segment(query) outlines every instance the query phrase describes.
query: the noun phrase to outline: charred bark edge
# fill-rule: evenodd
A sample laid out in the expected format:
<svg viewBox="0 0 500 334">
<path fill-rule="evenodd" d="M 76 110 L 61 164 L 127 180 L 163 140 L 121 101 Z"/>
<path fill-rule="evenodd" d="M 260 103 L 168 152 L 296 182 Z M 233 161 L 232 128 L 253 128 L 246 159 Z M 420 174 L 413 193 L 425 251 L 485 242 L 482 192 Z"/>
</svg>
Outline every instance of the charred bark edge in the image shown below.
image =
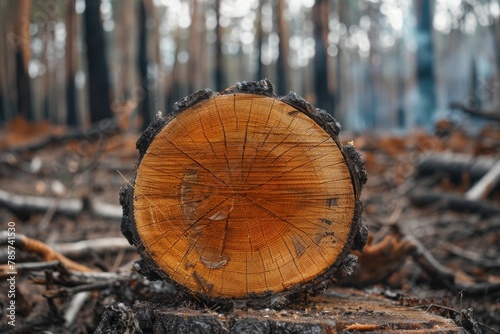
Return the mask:
<svg viewBox="0 0 500 334">
<path fill-rule="evenodd" d="M 286 297 L 294 293 L 307 292 L 315 294 L 324 290 L 334 282 L 339 275 L 343 276 L 350 275 L 357 261 L 357 257 L 350 252 L 354 250 L 362 250 L 367 241 L 368 229 L 362 220 L 363 205 L 359 198 L 363 187 L 367 180 L 367 174 L 359 154 L 352 145 L 342 146 L 339 142 L 338 136 L 341 129 L 340 123 L 324 110 L 315 107 L 294 92 L 282 97 L 275 96 L 273 84 L 267 79 L 254 82 L 240 82 L 220 93 L 215 93 L 208 89 L 201 90 L 180 100 L 174 104 L 173 113 L 170 117 L 161 117 L 160 112 L 156 115 L 151 124 L 139 138 L 136 145 L 140 153 L 139 164 L 156 135 L 177 115 L 183 111 L 203 101 L 219 95 L 242 93 L 253 94 L 275 98 L 299 110 L 309 117 L 330 135 L 343 155 L 351 175 L 354 190 L 355 204 L 349 237 L 335 262 L 323 272 L 310 281 L 279 292 L 266 292 L 259 294 L 250 294 L 241 299 L 215 298 L 199 292 L 194 292 L 177 283 L 161 270 L 156 271 L 157 266 L 148 254 L 138 234 L 133 213 L 134 184 L 135 180 L 120 189 L 120 203 L 123 208 L 123 217 L 121 225 L 122 234 L 126 237 L 130 244 L 136 246 L 141 259 L 134 264 L 134 269 L 141 275 L 150 280 L 164 280 L 174 285 L 179 293 L 189 300 L 193 294 L 204 300 L 217 303 L 242 303 L 254 307 L 263 307 L 276 306 L 286 302 Z"/>
</svg>

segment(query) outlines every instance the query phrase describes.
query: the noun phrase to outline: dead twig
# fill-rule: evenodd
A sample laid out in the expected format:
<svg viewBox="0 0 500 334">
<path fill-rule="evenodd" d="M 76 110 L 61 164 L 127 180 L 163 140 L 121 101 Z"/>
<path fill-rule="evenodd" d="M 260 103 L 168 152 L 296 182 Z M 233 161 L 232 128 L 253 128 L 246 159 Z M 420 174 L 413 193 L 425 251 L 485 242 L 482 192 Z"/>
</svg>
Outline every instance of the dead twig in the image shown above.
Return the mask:
<svg viewBox="0 0 500 334">
<path fill-rule="evenodd" d="M 71 326 L 75 320 L 78 314 L 87 300 L 88 300 L 91 295 L 89 291 L 84 291 L 78 293 L 74 295 L 74 297 L 71 301 L 64 315 L 65 323 L 65 325 L 67 328 Z"/>
<path fill-rule="evenodd" d="M 76 216 L 85 209 L 89 209 L 92 214 L 99 217 L 109 219 L 122 219 L 122 210 L 121 206 L 105 203 L 88 198 L 83 199 L 77 198 L 57 198 L 40 196 L 26 195 L 21 195 L 13 194 L 0 189 L 0 205 L 3 205 L 15 213 L 22 212 L 23 216 L 30 213 L 36 213 L 45 212 L 46 214 L 42 222 L 43 225 L 47 225 L 50 218 L 56 213 L 71 216 Z"/>
<path fill-rule="evenodd" d="M 119 273 L 113 272 L 78 272 L 65 269 L 59 262 L 54 262 L 58 265 L 49 267 L 54 269 L 53 278 L 60 285 L 73 286 L 83 284 L 91 284 L 97 281 L 124 281 L 134 279 L 136 276 L 130 272 Z M 35 283 L 42 284 L 44 277 L 35 269 L 32 270 L 31 275 Z M 35 268 L 37 263 L 33 264 L 34 269 Z M 46 264 L 51 264 L 51 262 L 47 262 Z"/>
<path fill-rule="evenodd" d="M 96 271 L 84 265 L 77 263 L 61 254 L 51 247 L 43 242 L 28 237 L 22 234 L 17 233 L 15 239 L 15 244 L 17 248 L 28 252 L 32 252 L 37 254 L 41 256 L 44 261 L 48 261 L 55 260 L 60 261 L 67 269 L 72 270 L 84 272 Z M 7 232 L 3 230 L 0 234 L 0 244 L 4 246 L 7 242 Z"/>
<path fill-rule="evenodd" d="M 134 247 L 130 245 L 126 239 L 116 237 L 118 238 L 103 238 L 99 239 L 87 240 L 71 243 L 63 243 L 54 245 L 54 248 L 62 254 L 69 257 L 73 257 L 73 258 L 88 254 L 89 250 L 98 253 L 112 250 L 113 251 L 135 251 Z"/>
<path fill-rule="evenodd" d="M 106 288 L 115 283 L 117 280 L 109 280 L 105 281 L 97 282 L 86 284 L 80 285 L 75 287 L 69 288 L 47 289 L 42 295 L 47 298 L 50 299 L 62 297 L 66 297 L 73 296 L 81 292 L 101 289 Z"/>
<path fill-rule="evenodd" d="M 29 152 L 35 151 L 56 143 L 64 143 L 70 140 L 94 140 L 102 136 L 110 136 L 118 130 L 118 120 L 114 118 L 112 119 L 105 119 L 97 123 L 92 124 L 90 129 L 86 130 L 71 130 L 62 135 L 58 135 L 50 134 L 33 142 L 26 144 L 9 148 L 9 151 L 14 153 Z"/>
<path fill-rule="evenodd" d="M 464 313 L 465 313 L 469 310 L 462 309 L 461 311 L 458 311 L 450 307 L 442 305 L 436 304 L 427 304 L 423 305 L 419 305 L 410 308 L 413 309 L 417 309 L 426 308 L 426 312 L 429 312 L 432 307 L 446 310 L 453 313 L 461 316 L 462 317 Z M 481 322 L 477 321 L 476 321 L 478 325 L 494 333 L 500 334 L 500 331 L 497 330 Z M 460 318 L 458 322 L 460 322 L 458 324 L 462 326 L 462 318 Z"/>
<path fill-rule="evenodd" d="M 74 216 L 81 212 L 83 208 L 83 200 L 72 198 L 54 198 L 38 196 L 21 195 L 13 194 L 3 190 L 0 190 L 0 203 L 12 211 L 17 212 L 29 213 L 46 212 L 55 207 L 57 213 Z"/>
<path fill-rule="evenodd" d="M 462 248 L 454 244 L 451 243 L 447 243 L 444 245 L 446 250 L 453 254 L 462 258 L 470 261 L 479 266 L 490 269 L 493 268 L 500 268 L 500 261 L 491 259 L 492 260 L 484 259 L 484 255 Z"/>
<path fill-rule="evenodd" d="M 479 200 L 485 198 L 489 193 L 496 185 L 500 178 L 500 160 L 498 160 L 492 168 L 465 194 L 465 198 L 469 200 Z"/>
</svg>

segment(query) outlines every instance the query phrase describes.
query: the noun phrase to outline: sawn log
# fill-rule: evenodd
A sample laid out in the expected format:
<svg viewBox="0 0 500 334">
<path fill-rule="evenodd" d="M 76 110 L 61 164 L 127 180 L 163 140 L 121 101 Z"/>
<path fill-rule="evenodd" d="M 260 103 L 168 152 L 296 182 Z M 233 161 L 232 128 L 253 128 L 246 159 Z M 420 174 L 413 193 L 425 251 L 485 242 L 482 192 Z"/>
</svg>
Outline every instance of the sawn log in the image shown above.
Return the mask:
<svg viewBox="0 0 500 334">
<path fill-rule="evenodd" d="M 260 302 L 264 305 L 296 292 L 324 290 L 339 275 L 345 275 L 351 271 L 356 259 L 350 250 L 361 250 L 365 244 L 368 232 L 361 219 L 362 205 L 359 198 L 367 177 L 359 155 L 351 144 L 341 146 L 338 137 L 341 125 L 329 114 L 312 106 L 293 92 L 283 97 L 276 96 L 268 79 L 257 82 L 244 82 L 219 93 L 204 89 L 177 102 L 168 116 L 157 115 L 138 141 L 139 161 L 134 179 L 122 189 L 120 198 L 123 209 L 122 231 L 131 244 L 136 246 L 142 258 L 134 265 L 138 272 L 151 280 L 162 279 L 174 284 L 179 290 L 206 300 L 221 302 L 227 301 Z"/>
</svg>

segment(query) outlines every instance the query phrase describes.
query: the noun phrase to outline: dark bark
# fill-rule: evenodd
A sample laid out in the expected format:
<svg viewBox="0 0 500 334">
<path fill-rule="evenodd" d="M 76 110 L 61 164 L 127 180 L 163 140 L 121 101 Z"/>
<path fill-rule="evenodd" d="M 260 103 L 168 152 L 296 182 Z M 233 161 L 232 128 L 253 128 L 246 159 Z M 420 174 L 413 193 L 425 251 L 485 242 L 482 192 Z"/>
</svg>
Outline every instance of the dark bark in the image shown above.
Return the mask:
<svg viewBox="0 0 500 334">
<path fill-rule="evenodd" d="M 256 15 L 256 33 L 255 40 L 256 38 L 257 61 L 257 65 L 256 80 L 260 80 L 264 78 L 263 64 L 261 59 L 262 55 L 263 32 L 262 29 L 262 10 L 263 0 L 259 0 L 258 8 Z"/>
<path fill-rule="evenodd" d="M 23 56 L 22 51 L 16 51 L 15 57 L 16 61 L 17 92 L 17 99 L 18 113 L 24 117 L 29 120 L 33 120 L 33 116 L 31 102 L 30 83 L 29 76 L 27 72 L 27 67 L 25 67 L 22 60 Z"/>
<path fill-rule="evenodd" d="M 406 125 L 406 115 L 404 106 L 405 90 L 405 76 L 404 78 L 405 61 L 404 46 L 402 41 L 397 41 L 397 58 L 398 56 L 397 65 L 398 69 L 397 80 L 397 97 L 398 105 L 396 113 L 396 126 L 403 129 Z"/>
<path fill-rule="evenodd" d="M 493 23 L 491 26 L 492 31 L 494 38 L 496 67 L 497 79 L 500 78 L 500 17 L 499 19 L 498 17 L 493 19 Z M 499 97 L 500 93 L 500 87 L 496 86 L 498 87 L 495 93 L 493 94 L 498 94 Z"/>
<path fill-rule="evenodd" d="M 320 0 L 315 2 L 313 9 L 315 50 L 314 61 L 314 72 L 315 76 L 314 87 L 317 99 L 316 105 L 317 104 L 319 108 L 326 110 L 333 115 L 334 109 L 334 99 L 329 89 L 329 74 L 326 36 L 328 33 L 328 21 L 325 22 L 324 15 L 328 13 L 328 1 Z"/>
<path fill-rule="evenodd" d="M 139 110 L 143 118 L 143 129 L 147 128 L 152 119 L 152 115 L 151 104 L 149 103 L 148 70 L 148 39 L 147 26 L 146 28 L 148 14 L 145 2 L 142 0 L 139 3 L 139 8 L 138 13 L 139 17 L 138 48 L 138 63 L 142 93 L 142 99 L 139 104 Z"/>
<path fill-rule="evenodd" d="M 112 114 L 110 100 L 110 88 L 107 63 L 106 58 L 106 45 L 103 27 L 101 22 L 100 5 L 100 0 L 85 0 L 86 8 L 84 13 L 85 29 L 85 38 L 87 55 L 88 83 L 90 118 L 91 122 L 94 123 L 103 119 L 111 118 Z"/>
<path fill-rule="evenodd" d="M 436 106 L 436 98 L 434 74 L 434 55 L 432 37 L 432 29 L 433 15 L 432 8 L 433 2 L 426 0 L 417 0 L 415 3 L 417 22 L 417 77 L 419 96 L 418 106 L 416 118 L 416 125 L 423 125 L 428 124 L 434 114 Z"/>
<path fill-rule="evenodd" d="M 215 63 L 216 61 L 215 68 L 215 86 L 217 91 L 221 91 L 226 87 L 225 80 L 226 80 L 225 75 L 222 48 L 222 36 L 223 34 L 222 27 L 220 24 L 220 19 L 221 15 L 220 12 L 220 8 L 221 0 L 215 0 L 215 9 L 217 17 L 216 35 L 215 50 Z"/>
<path fill-rule="evenodd" d="M 8 87 L 6 78 L 7 78 L 6 67 L 7 69 L 7 60 L 5 56 L 7 48 L 7 40 L 3 37 L 0 41 L 0 66 L 3 70 L 0 73 L 0 123 L 6 121 L 8 118 L 7 112 L 8 110 L 7 106 L 8 102 L 8 97 L 6 93 Z M 3 13 L 2 17 L 6 18 L 8 8 L 6 2 L 0 2 L 0 9 Z M 5 37 L 6 33 L 5 28 L 6 28 L 6 24 L 2 24 L 0 27 L 0 34 Z"/>
<path fill-rule="evenodd" d="M 77 112 L 77 94 L 75 82 L 75 77 L 76 55 L 74 46 L 74 42 L 76 39 L 76 26 L 77 18 L 75 8 L 75 0 L 68 0 L 66 10 L 66 29 L 67 33 L 66 42 L 65 58 L 66 66 L 66 92 L 67 124 L 74 127 L 80 123 Z"/>
<path fill-rule="evenodd" d="M 31 0 L 19 0 L 16 4 L 16 14 L 14 24 L 14 36 L 11 36 L 14 44 L 15 56 L 15 64 L 17 83 L 16 81 L 17 97 L 17 103 L 18 113 L 29 120 L 34 120 L 32 105 L 30 87 L 30 80 L 28 72 L 28 67 L 31 56 L 30 51 L 30 38 L 29 31 L 31 4 Z"/>
</svg>

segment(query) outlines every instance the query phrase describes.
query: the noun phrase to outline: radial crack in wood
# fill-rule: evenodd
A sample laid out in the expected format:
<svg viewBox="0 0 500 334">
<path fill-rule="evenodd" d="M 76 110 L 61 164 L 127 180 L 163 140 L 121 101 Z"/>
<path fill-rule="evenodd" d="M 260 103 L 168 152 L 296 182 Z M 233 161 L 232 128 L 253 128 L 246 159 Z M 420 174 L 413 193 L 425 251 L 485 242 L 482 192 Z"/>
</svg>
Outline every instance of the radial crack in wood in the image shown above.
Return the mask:
<svg viewBox="0 0 500 334">
<path fill-rule="evenodd" d="M 351 249 L 362 249 L 366 242 L 367 230 L 361 220 L 362 205 L 358 198 L 366 181 L 366 172 L 359 156 L 352 145 L 341 146 L 337 137 L 341 126 L 327 113 L 314 107 L 294 93 L 281 98 L 274 95 L 272 85 L 267 79 L 256 82 L 240 83 L 221 93 L 203 90 L 185 98 L 175 105 L 175 114 L 164 119 L 159 114 L 137 142 L 140 157 L 135 178 L 130 185 L 122 188 L 120 199 L 123 209 L 122 232 L 132 244 L 136 245 L 143 259 L 135 265 L 140 273 L 151 279 L 162 278 L 189 292 L 210 300 L 256 299 L 264 300 L 270 296 L 283 296 L 294 292 L 319 290 L 330 284 L 334 277 L 351 271 L 355 257 L 349 254 Z"/>
</svg>

